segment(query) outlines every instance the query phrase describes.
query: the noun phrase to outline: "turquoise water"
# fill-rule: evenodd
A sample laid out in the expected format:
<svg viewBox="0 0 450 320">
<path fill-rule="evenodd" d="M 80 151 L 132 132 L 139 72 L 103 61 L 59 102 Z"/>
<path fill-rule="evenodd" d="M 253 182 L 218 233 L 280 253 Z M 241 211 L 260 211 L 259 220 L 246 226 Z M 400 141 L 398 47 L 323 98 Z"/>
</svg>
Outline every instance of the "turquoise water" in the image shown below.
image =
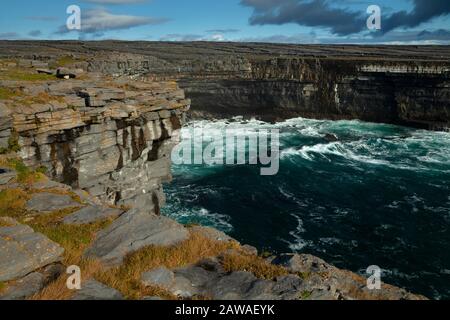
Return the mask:
<svg viewBox="0 0 450 320">
<path fill-rule="evenodd" d="M 280 172 L 274 176 L 261 176 L 259 166 L 250 165 L 236 166 L 212 165 L 174 165 L 174 181 L 164 188 L 169 198 L 164 213 L 184 223 L 199 223 L 219 228 L 240 241 L 273 252 L 297 252 L 314 254 L 340 267 L 361 273 L 371 264 L 382 267 L 384 281 L 436 299 L 450 299 L 450 134 L 418 130 L 397 126 L 367 123 L 356 121 L 324 121 L 301 119 L 293 119 L 276 125 L 255 121 L 246 122 L 234 121 L 196 122 L 207 130 L 231 128 L 280 129 Z M 329 142 L 323 136 L 330 133 L 335 134 L 340 141 Z M 191 125 L 183 131 L 189 132 Z"/>
</svg>

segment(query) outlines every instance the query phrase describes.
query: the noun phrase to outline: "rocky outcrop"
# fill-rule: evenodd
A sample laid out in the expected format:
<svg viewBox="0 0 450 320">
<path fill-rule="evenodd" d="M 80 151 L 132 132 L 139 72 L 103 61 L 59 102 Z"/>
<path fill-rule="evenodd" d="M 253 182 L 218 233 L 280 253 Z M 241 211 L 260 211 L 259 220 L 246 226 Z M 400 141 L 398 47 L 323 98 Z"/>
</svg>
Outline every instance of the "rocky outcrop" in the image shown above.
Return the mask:
<svg viewBox="0 0 450 320">
<path fill-rule="evenodd" d="M 123 300 L 123 296 L 117 290 L 110 288 L 99 282 L 94 280 L 89 280 L 83 284 L 82 288 L 75 295 L 71 300 Z"/>
<path fill-rule="evenodd" d="M 36 232 L 30 227 L 12 222 L 12 226 L 0 227 L 0 281 L 6 281 L 18 279 L 37 269 L 47 266 L 60 260 L 63 253 L 64 249 L 57 244 L 41 234 Z"/>
<path fill-rule="evenodd" d="M 168 246 L 176 244 L 188 238 L 188 232 L 183 226 L 168 218 L 161 216 L 152 215 L 145 212 L 144 209 L 133 209 L 123 215 L 118 219 L 109 227 L 99 233 L 96 240 L 92 246 L 85 254 L 89 257 L 99 258 L 105 265 L 112 266 L 121 264 L 126 255 L 146 246 L 154 245 L 157 246 Z"/>
<path fill-rule="evenodd" d="M 113 75 L 129 75 L 135 78 L 166 79 L 176 79 L 192 102 L 192 118 L 222 118 L 241 115 L 269 120 L 276 120 L 299 116 L 332 119 L 352 119 L 408 125 L 427 129 L 448 130 L 450 121 L 450 52 L 447 46 L 340 46 L 292 45 L 229 43 L 170 43 L 126 42 L 105 41 L 92 43 L 68 42 L 52 42 L 52 54 L 48 52 L 47 43 L 18 42 L 12 43 L 0 43 L 0 48 L 12 55 L 28 56 L 27 49 L 34 47 L 35 56 L 44 61 L 50 59 L 52 55 L 84 56 L 88 70 Z"/>
<path fill-rule="evenodd" d="M 19 154 L 27 165 L 34 167 L 44 166 L 51 177 L 55 180 L 87 191 L 92 195 L 111 204 L 140 206 L 157 213 L 165 200 L 162 190 L 162 182 L 171 180 L 169 152 L 179 139 L 179 131 L 190 102 L 174 82 L 136 82 L 124 78 L 112 80 L 93 74 L 85 74 L 86 80 L 55 80 L 36 84 L 17 81 L 1 81 L 2 86 L 20 91 L 20 96 L 8 102 L 8 110 L 14 110 L 11 120 L 2 132 L 14 132 L 20 150 Z M 37 99 L 38 95 L 43 95 L 41 100 Z"/>
</svg>

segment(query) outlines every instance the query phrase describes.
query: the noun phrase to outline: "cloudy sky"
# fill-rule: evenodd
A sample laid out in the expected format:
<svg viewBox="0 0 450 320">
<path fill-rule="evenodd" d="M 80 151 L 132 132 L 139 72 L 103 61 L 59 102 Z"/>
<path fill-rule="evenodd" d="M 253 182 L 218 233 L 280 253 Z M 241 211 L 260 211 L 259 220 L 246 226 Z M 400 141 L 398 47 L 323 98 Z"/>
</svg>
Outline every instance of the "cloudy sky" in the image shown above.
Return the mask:
<svg viewBox="0 0 450 320">
<path fill-rule="evenodd" d="M 249 41 L 295 43 L 341 43 L 450 44 L 450 0 L 241 0 L 45 0 L 17 0 L 3 3 L 0 13 L 0 39 L 74 39 L 97 40 L 107 39 L 162 41 Z M 369 15 L 366 11 L 369 5 L 379 5 L 382 14 L 381 31 L 367 30 L 366 21 Z M 81 9 L 81 31 L 69 31 L 65 25 L 69 16 L 66 12 L 68 5 L 78 5 Z"/>
</svg>

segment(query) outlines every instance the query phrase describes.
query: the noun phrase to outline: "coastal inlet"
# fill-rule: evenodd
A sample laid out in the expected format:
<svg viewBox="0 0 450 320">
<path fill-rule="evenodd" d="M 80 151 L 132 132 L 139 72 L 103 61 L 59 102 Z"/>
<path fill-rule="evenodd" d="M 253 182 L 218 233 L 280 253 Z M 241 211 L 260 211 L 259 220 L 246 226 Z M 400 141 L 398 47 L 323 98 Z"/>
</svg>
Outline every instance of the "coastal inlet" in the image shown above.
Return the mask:
<svg viewBox="0 0 450 320">
<path fill-rule="evenodd" d="M 340 267 L 363 273 L 369 265 L 378 265 L 383 269 L 382 280 L 434 298 L 450 299 L 450 133 L 432 132 L 391 125 L 375 124 L 356 121 L 323 121 L 298 118 L 275 124 L 256 121 L 229 120 L 196 122 L 182 130 L 188 131 L 200 123 L 205 130 L 248 129 L 279 129 L 281 154 L 279 173 L 273 176 L 261 176 L 259 165 L 173 165 L 174 181 L 166 185 L 167 203 L 164 213 L 184 223 L 205 224 L 219 228 L 240 241 L 253 245 L 264 251 L 312 253 Z"/>
</svg>

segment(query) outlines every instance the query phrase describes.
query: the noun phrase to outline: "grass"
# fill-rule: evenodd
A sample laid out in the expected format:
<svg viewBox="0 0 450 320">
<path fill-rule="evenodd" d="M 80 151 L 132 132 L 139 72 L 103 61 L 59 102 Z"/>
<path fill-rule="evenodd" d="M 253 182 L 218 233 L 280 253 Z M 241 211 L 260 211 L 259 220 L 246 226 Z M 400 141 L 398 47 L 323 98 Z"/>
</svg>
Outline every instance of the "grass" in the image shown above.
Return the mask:
<svg viewBox="0 0 450 320">
<path fill-rule="evenodd" d="M 21 91 L 17 89 L 13 89 L 5 87 L 0 87 L 0 100 L 8 100 L 22 95 Z"/>
<path fill-rule="evenodd" d="M 33 82 L 40 81 L 54 80 L 56 79 L 54 75 L 50 75 L 41 73 L 37 73 L 34 69 L 26 70 L 18 68 L 12 68 L 7 70 L 2 73 L 1 78 L 4 80 L 25 81 L 29 81 Z"/>
<path fill-rule="evenodd" d="M 312 293 L 313 292 L 307 291 L 303 291 L 302 293 L 301 291 L 300 298 L 302 300 L 307 300 L 311 297 Z"/>
<path fill-rule="evenodd" d="M 6 161 L 5 165 L 10 168 L 16 171 L 17 175 L 17 182 L 24 184 L 30 185 L 41 180 L 46 178 L 44 174 L 42 173 L 42 169 L 38 168 L 38 170 L 33 170 L 29 168 L 25 165 L 21 159 L 13 158 Z"/>
<path fill-rule="evenodd" d="M 110 224 L 112 220 L 104 220 L 97 222 L 80 226 L 72 225 L 66 225 L 62 223 L 64 217 L 78 210 L 76 209 L 67 209 L 54 212 L 54 213 L 37 216 L 32 220 L 27 223 L 37 232 L 43 233 L 46 236 L 53 241 L 61 245 L 65 250 L 63 263 L 67 265 L 78 263 L 84 251 L 91 243 L 94 239 L 97 232 Z"/>
<path fill-rule="evenodd" d="M 66 67 L 74 64 L 79 62 L 81 61 L 69 55 L 59 57 L 56 61 L 52 62 L 50 62 L 49 67 L 54 69 L 60 67 Z"/>
<path fill-rule="evenodd" d="M 222 264 L 224 268 L 227 272 L 240 271 L 247 271 L 252 273 L 258 278 L 262 279 L 273 280 L 278 277 L 289 274 L 288 270 L 285 267 L 273 265 L 267 262 L 264 258 L 252 255 L 245 254 L 241 253 L 226 253 L 222 258 Z"/>
<path fill-rule="evenodd" d="M 240 246 L 234 242 L 221 242 L 212 240 L 205 237 L 199 233 L 191 232 L 190 238 L 175 246 L 169 247 L 149 246 L 139 250 L 127 256 L 121 266 L 105 271 L 100 272 L 95 275 L 96 279 L 105 284 L 118 290 L 128 299 L 139 299 L 145 296 L 155 295 L 168 299 L 174 299 L 176 298 L 161 288 L 155 287 L 146 287 L 141 284 L 140 280 L 142 273 L 164 266 L 170 269 L 186 266 L 195 263 L 204 258 L 209 257 L 216 256 L 225 251 L 231 249 L 236 249 Z"/>
<path fill-rule="evenodd" d="M 7 189 L 0 191 L 0 217 L 8 216 L 13 218 L 17 218 L 22 217 L 25 213 L 25 209 L 24 209 L 26 202 L 29 198 L 29 194 L 21 189 L 17 188 L 18 189 Z"/>
</svg>

